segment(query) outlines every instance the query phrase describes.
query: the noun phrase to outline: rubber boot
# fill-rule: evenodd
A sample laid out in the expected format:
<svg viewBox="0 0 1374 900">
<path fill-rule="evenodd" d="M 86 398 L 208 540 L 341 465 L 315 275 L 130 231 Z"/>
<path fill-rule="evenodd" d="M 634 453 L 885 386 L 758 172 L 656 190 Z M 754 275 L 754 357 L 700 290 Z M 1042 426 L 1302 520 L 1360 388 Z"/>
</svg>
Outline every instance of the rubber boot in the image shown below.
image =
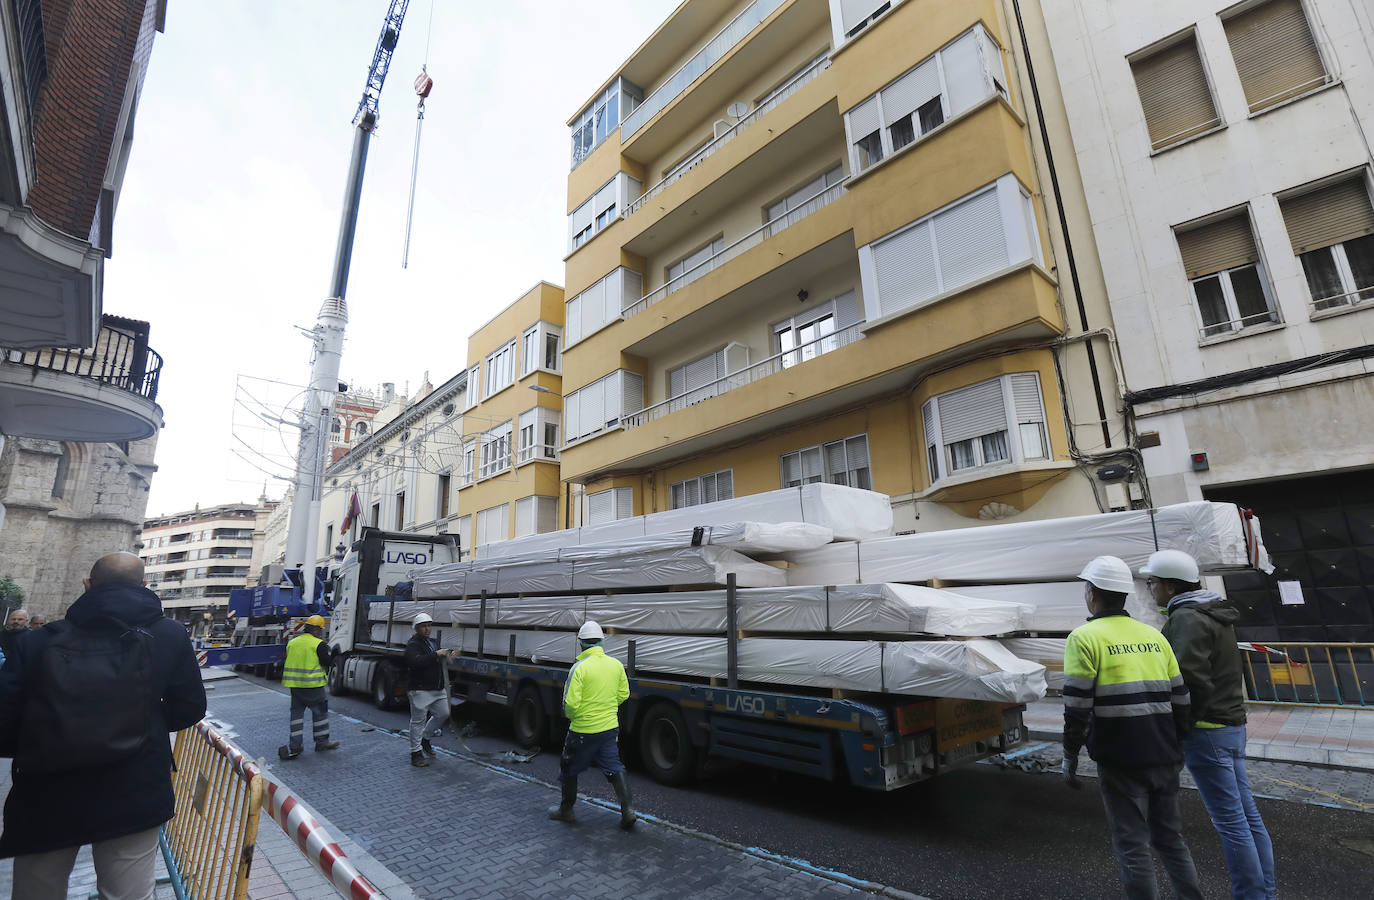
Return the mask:
<svg viewBox="0 0 1374 900">
<path fill-rule="evenodd" d="M 301 755 L 301 751 L 291 751 L 289 747 L 284 745 L 279 747 L 278 754 L 280 759 L 284 761 L 295 759 Z"/>
<path fill-rule="evenodd" d="M 564 781 L 561 786 L 561 802 L 559 806 L 551 807 L 548 812 L 548 817 L 552 820 L 570 823 L 575 822 L 575 805 L 577 798 L 577 790 L 576 783 L 571 781 Z"/>
<path fill-rule="evenodd" d="M 436 754 L 428 737 L 421 740 L 421 749 L 424 754 L 431 759 L 436 758 Z"/>
<path fill-rule="evenodd" d="M 614 775 L 609 779 L 614 789 L 621 807 L 620 829 L 625 830 L 631 830 L 638 819 L 632 807 L 632 796 L 626 772 L 622 771 Z"/>
<path fill-rule="evenodd" d="M 428 767 L 430 763 L 429 759 L 424 755 L 422 751 L 416 751 L 411 753 L 410 758 L 411 765 L 415 767 Z"/>
</svg>

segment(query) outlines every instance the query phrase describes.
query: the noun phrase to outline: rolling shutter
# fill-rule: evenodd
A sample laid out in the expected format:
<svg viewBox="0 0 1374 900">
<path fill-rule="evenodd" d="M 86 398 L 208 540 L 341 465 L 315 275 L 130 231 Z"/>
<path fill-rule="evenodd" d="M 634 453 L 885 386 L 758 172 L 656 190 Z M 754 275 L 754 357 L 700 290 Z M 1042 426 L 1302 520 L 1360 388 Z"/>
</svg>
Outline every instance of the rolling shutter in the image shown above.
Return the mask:
<svg viewBox="0 0 1374 900">
<path fill-rule="evenodd" d="M 890 127 L 895 121 L 909 115 L 926 102 L 940 94 L 940 79 L 936 61 L 933 57 L 906 74 L 882 91 L 884 118 L 884 124 Z"/>
<path fill-rule="evenodd" d="M 879 129 L 879 108 L 876 94 L 848 113 L 851 140 L 856 141 Z"/>
<path fill-rule="evenodd" d="M 535 496 L 519 498 L 516 502 L 515 527 L 514 536 L 518 538 L 535 533 Z"/>
<path fill-rule="evenodd" d="M 1240 214 L 1177 234 L 1178 242 L 1188 280 L 1257 262 L 1258 256 L 1247 213 Z"/>
<path fill-rule="evenodd" d="M 840 4 L 842 31 L 846 34 L 853 30 L 856 26 L 870 18 L 879 8 L 889 5 L 892 0 L 841 0 Z"/>
<path fill-rule="evenodd" d="M 856 324 L 861 320 L 856 292 L 850 291 L 835 298 L 834 302 L 836 331 L 843 330 Z"/>
<path fill-rule="evenodd" d="M 1274 0 L 1225 20 L 1224 26 L 1250 110 L 1255 111 L 1316 87 L 1326 81 L 1326 72 L 1299 0 Z"/>
<path fill-rule="evenodd" d="M 1374 233 L 1374 214 L 1364 176 L 1360 175 L 1280 202 L 1281 208 L 1294 253 L 1297 255 Z"/>
<path fill-rule="evenodd" d="M 615 517 L 615 507 L 614 490 L 607 490 L 586 495 L 586 524 L 593 525 L 613 521 Z"/>
<path fill-rule="evenodd" d="M 620 406 L 618 416 L 626 416 L 640 411 L 644 408 L 643 379 L 638 374 L 622 370 L 619 374 Z"/>
<path fill-rule="evenodd" d="M 922 222 L 875 245 L 872 251 L 876 276 L 878 306 L 883 316 L 919 304 L 940 292 L 931 242 L 931 226 L 929 222 Z"/>
<path fill-rule="evenodd" d="M 942 444 L 947 445 L 984 435 L 1006 430 L 1006 417 L 1003 405 L 1002 383 L 1000 379 L 994 379 L 944 394 L 938 398 Z"/>
<path fill-rule="evenodd" d="M 1182 42 L 1131 63 L 1153 148 L 1158 149 L 1210 128 L 1218 122 L 1216 112 L 1194 35 L 1190 34 Z"/>
<path fill-rule="evenodd" d="M 950 291 L 1006 266 L 1009 261 L 996 189 L 990 189 L 938 214 L 935 219 L 936 241 L 942 291 Z"/>
<path fill-rule="evenodd" d="M 643 298 L 643 283 L 641 274 L 627 269 L 619 269 L 621 276 L 621 306 L 622 310 L 636 303 Z"/>
<path fill-rule="evenodd" d="M 941 51 L 939 55 L 944 72 L 949 114 L 955 116 L 968 109 L 992 93 L 984 72 L 978 48 L 978 35 L 971 30 Z"/>
<path fill-rule="evenodd" d="M 633 489 L 626 487 L 614 489 L 615 515 L 616 520 L 627 519 L 633 517 Z"/>
<path fill-rule="evenodd" d="M 1012 394 L 1017 423 L 1043 423 L 1045 418 L 1038 375 L 1031 373 L 1022 373 L 1010 376 Z"/>
<path fill-rule="evenodd" d="M 605 384 L 603 380 L 594 383 L 579 391 L 580 411 L 583 434 L 590 434 L 603 428 L 606 420 L 604 399 L 605 389 Z"/>
</svg>

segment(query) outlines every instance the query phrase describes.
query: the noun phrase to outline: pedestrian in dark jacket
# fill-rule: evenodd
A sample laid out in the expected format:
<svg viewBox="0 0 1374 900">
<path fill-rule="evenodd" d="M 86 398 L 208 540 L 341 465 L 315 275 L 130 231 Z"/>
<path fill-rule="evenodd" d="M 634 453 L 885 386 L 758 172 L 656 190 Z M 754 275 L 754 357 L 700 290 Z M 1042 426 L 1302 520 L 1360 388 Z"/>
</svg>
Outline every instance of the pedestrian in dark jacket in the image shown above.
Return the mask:
<svg viewBox="0 0 1374 900">
<path fill-rule="evenodd" d="M 431 637 L 432 619 L 428 614 L 421 613 L 416 616 L 413 625 L 415 632 L 406 645 L 404 661 L 408 669 L 408 696 L 411 708 L 409 735 L 412 766 L 425 767 L 435 755 L 430 739 L 437 735 L 450 717 L 449 700 L 443 684 L 442 661 L 452 654 L 446 649 L 438 649 Z"/>
<path fill-rule="evenodd" d="M 151 704 L 147 738 L 132 757 L 109 765 L 52 773 L 28 773 L 18 760 L 12 765 L 12 786 L 4 808 L 4 829 L 0 839 L 0 858 L 14 857 L 13 897 L 33 900 L 67 897 L 67 882 L 80 846 L 91 844 L 101 896 L 152 897 L 159 827 L 173 817 L 172 758 L 168 734 L 192 726 L 205 715 L 206 698 L 193 648 L 182 626 L 164 616 L 157 596 L 143 585 L 143 564 L 133 553 L 113 553 L 99 559 L 84 582 L 88 590 L 68 609 L 65 620 L 27 634 L 18 643 L 4 673 L 4 708 L 9 714 L 21 709 L 25 693 L 41 689 L 35 680 L 46 645 L 71 628 L 102 631 L 138 628 L 150 635 L 151 677 L 158 699 Z M 0 720 L 0 742 L 11 756 L 21 720 L 13 713 Z"/>
<path fill-rule="evenodd" d="M 15 645 L 20 636 L 26 632 L 29 624 L 28 612 L 21 608 L 10 611 L 6 617 L 3 631 L 0 631 L 0 651 L 7 657 L 13 654 Z"/>
<path fill-rule="evenodd" d="M 1252 794 L 1245 765 L 1246 717 L 1241 656 L 1234 629 L 1240 611 L 1216 593 L 1201 588 L 1198 564 L 1183 551 L 1167 550 L 1155 552 L 1141 570 L 1156 601 L 1169 615 L 1162 632 L 1172 646 L 1191 697 L 1192 728 L 1184 742 L 1185 762 L 1221 839 L 1235 900 L 1264 900 L 1275 896 L 1276 886 L 1272 843 Z"/>
</svg>

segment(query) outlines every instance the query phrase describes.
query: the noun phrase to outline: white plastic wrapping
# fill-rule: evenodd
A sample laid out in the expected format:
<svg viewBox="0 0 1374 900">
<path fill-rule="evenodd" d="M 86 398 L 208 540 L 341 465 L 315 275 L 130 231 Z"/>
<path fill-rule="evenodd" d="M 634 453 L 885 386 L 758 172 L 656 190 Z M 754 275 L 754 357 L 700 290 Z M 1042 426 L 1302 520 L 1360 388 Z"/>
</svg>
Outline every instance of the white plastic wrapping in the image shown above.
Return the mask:
<svg viewBox="0 0 1374 900">
<path fill-rule="evenodd" d="M 875 582 L 919 582 L 934 579 L 957 581 L 1054 581 L 1074 579 L 1087 561 L 1099 555 L 1118 556 L 1136 571 L 1155 549 L 1180 549 L 1195 557 L 1204 573 L 1214 573 L 1250 567 L 1253 560 L 1262 571 L 1273 571 L 1261 542 L 1258 519 L 1244 520 L 1235 504 L 1198 501 L 1145 510 L 1022 522 L 882 538 L 786 554 L 793 566 L 787 578 L 791 584 L 829 584 Z"/>
<path fill-rule="evenodd" d="M 1044 667 L 1047 686 L 1051 689 L 1062 692 L 1064 684 L 1064 661 L 1066 638 L 1013 638 L 1000 640 L 1000 644 L 1009 651 L 1023 660 Z"/>
<path fill-rule="evenodd" d="M 660 512 L 604 524 L 563 530 L 482 545 L 474 550 L 477 559 L 489 559 L 611 541 L 624 541 L 676 532 L 689 532 L 700 526 L 730 526 L 750 522 L 756 527 L 771 524 L 803 523 L 832 530 L 835 540 L 856 540 L 891 535 L 893 519 L 890 500 L 885 494 L 837 485 L 818 483 Z M 758 552 L 776 552 L 789 548 L 765 549 L 776 541 L 776 535 L 748 537 L 746 543 L 760 542 Z"/>
<path fill-rule="evenodd" d="M 1022 630 L 1034 632 L 1068 632 L 1084 623 L 1088 617 L 1083 581 L 1024 584 L 980 585 L 961 585 L 951 590 L 964 595 L 999 601 L 1017 603 L 1029 608 L 1023 622 Z M 1143 580 L 1135 580 L 1135 593 L 1128 598 L 1126 609 L 1134 618 L 1158 628 L 1165 622 Z"/>
</svg>

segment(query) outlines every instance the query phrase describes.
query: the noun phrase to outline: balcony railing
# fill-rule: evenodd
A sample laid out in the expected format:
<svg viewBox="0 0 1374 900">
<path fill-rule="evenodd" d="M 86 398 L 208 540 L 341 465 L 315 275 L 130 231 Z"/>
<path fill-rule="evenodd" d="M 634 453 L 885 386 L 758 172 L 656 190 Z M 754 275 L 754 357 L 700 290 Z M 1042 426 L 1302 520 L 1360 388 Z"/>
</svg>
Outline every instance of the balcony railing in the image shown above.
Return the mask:
<svg viewBox="0 0 1374 900">
<path fill-rule="evenodd" d="M 768 222 L 706 259 L 672 279 L 623 310 L 622 317 L 626 319 L 638 314 L 700 277 L 740 255 L 747 250 L 782 231 L 831 203 L 845 192 L 844 184 L 840 183 L 821 190 L 784 215 Z"/>
<path fill-rule="evenodd" d="M 1356 307 L 1368 303 L 1374 302 L 1374 288 L 1365 287 L 1354 291 L 1326 297 L 1310 301 L 1309 308 L 1312 313 L 1319 313 L 1331 310 Z"/>
<path fill-rule="evenodd" d="M 629 205 L 626 215 L 632 215 L 647 203 L 693 168 L 795 93 L 803 86 L 813 80 L 830 66 L 830 56 L 826 55 L 819 58 L 790 79 L 757 105 L 754 109 L 724 132 L 666 173 L 662 180 L 651 187 Z"/>
<path fill-rule="evenodd" d="M 621 124 L 621 141 L 626 141 L 699 78 L 773 12 L 782 6 L 788 0 L 755 0 L 644 100 Z"/>
<path fill-rule="evenodd" d="M 863 337 L 857 324 L 810 341 L 727 375 L 701 387 L 653 405 L 641 411 L 622 417 L 622 427 L 627 430 L 646 424 L 656 419 L 744 386 L 851 343 Z"/>
<path fill-rule="evenodd" d="M 133 332 L 102 323 L 94 347 L 86 349 L 44 349 L 25 351 L 9 351 L 5 357 L 9 362 L 27 366 L 36 371 L 52 371 L 91 379 L 140 396 L 152 402 L 156 401 L 162 358 L 147 346 L 147 332 Z"/>
</svg>

